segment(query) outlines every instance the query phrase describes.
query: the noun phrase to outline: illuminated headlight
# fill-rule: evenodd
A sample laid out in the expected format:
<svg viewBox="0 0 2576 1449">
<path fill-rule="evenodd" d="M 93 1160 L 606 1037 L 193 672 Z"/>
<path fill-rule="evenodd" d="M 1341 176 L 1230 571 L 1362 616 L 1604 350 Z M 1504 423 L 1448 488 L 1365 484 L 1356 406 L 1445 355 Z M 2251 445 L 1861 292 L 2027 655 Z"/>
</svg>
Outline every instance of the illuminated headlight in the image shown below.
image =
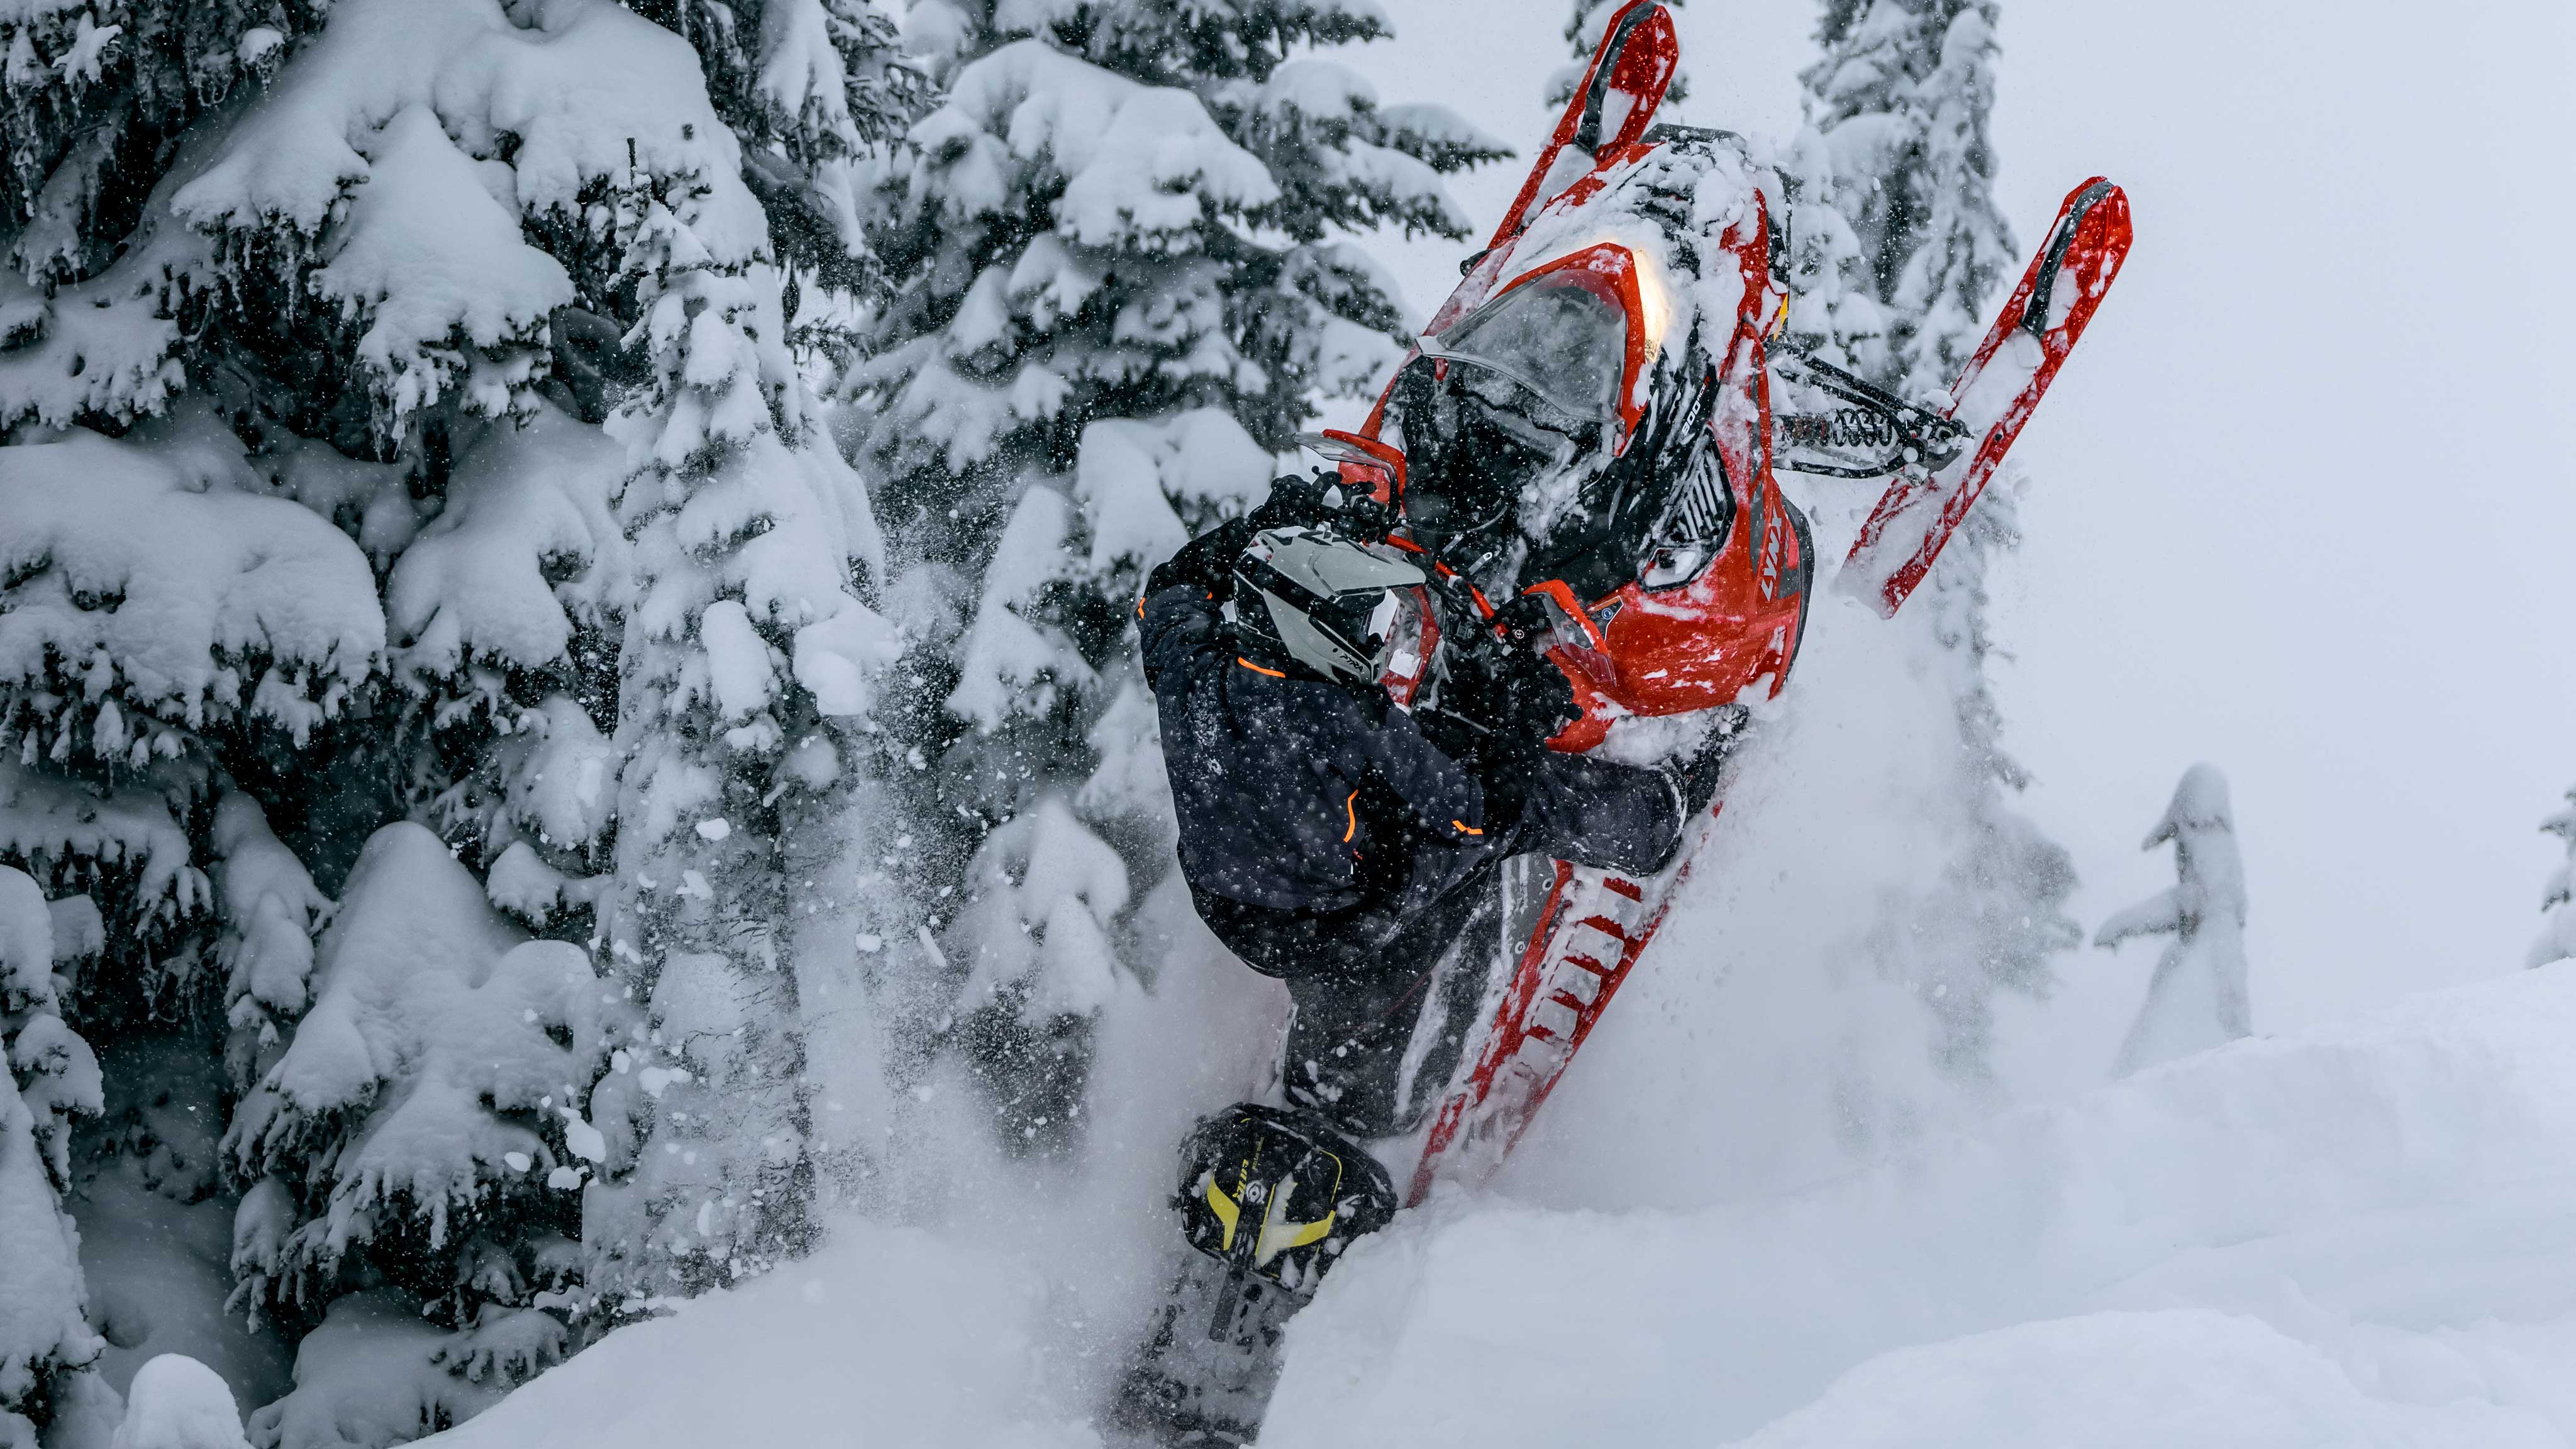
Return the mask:
<svg viewBox="0 0 2576 1449">
<path fill-rule="evenodd" d="M 1640 323 L 1644 329 L 1644 354 L 1649 363 L 1659 357 L 1674 313 L 1673 292 L 1659 265 L 1650 256 L 1631 248 L 1632 272 L 1639 295 Z"/>
</svg>

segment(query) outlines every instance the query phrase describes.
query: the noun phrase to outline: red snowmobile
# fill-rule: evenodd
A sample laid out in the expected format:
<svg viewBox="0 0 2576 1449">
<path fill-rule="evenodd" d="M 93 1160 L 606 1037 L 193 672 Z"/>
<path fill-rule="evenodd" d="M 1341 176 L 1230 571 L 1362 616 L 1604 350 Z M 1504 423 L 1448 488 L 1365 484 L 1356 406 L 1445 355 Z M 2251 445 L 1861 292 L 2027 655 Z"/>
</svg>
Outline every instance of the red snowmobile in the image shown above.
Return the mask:
<svg viewBox="0 0 2576 1449">
<path fill-rule="evenodd" d="M 1464 387 L 1537 396 L 1558 414 L 1595 422 L 1610 438 L 1590 476 L 1557 481 L 1543 541 L 1514 552 L 1506 584 L 1480 577 L 1481 592 L 1545 596 L 1559 625 L 1546 652 L 1574 684 L 1583 714 L 1549 742 L 1557 751 L 1652 750 L 1683 722 L 1783 689 L 1803 638 L 1815 561 L 1805 519 L 1780 491 L 1774 469 L 1848 477 L 1894 476 L 1834 582 L 1891 617 L 1924 576 L 1985 486 L 2112 282 L 2132 238 L 2125 194 L 2100 177 L 2078 185 L 1943 406 L 1913 405 L 1820 361 L 1774 348 L 1788 302 L 1778 201 L 1731 134 L 1651 124 L 1679 55 L 1671 19 L 1659 3 L 1637 0 L 1615 17 L 1589 71 L 1509 210 L 1358 433 L 1323 436 L 1345 483 L 1396 509 L 1419 533 L 1450 534 L 1492 502 L 1443 490 L 1453 476 L 1416 460 L 1491 440 L 1438 432 L 1409 396 Z M 1412 1174 L 1406 1201 L 1419 1201 L 1437 1176 L 1487 1174 L 1519 1135 L 1648 943 L 1688 862 L 1688 850 L 1663 879 L 1634 880 L 1558 862 L 1479 1040 L 1440 1106 Z M 1840 407 L 1775 414 L 1774 378 Z M 1655 467 L 1621 466 L 1641 450 Z"/>
<path fill-rule="evenodd" d="M 1817 567 L 1807 521 L 1776 484 L 1775 470 L 1891 480 L 1833 582 L 1891 616 L 1921 580 L 1972 506 L 2111 284 L 2131 239 L 2125 195 L 2098 177 L 2076 188 L 1948 398 L 1919 406 L 1779 343 L 1788 303 L 1779 185 L 1733 134 L 1653 123 L 1679 55 L 1671 16 L 1653 0 L 1621 10 L 1513 204 L 1358 430 L 1312 438 L 1365 527 L 1262 532 L 1237 599 L 1258 594 L 1281 624 L 1229 612 L 1241 634 L 1373 669 L 1388 701 L 1412 709 L 1435 684 L 1443 591 L 1472 598 L 1475 614 L 1449 629 L 1492 628 L 1552 663 L 1571 688 L 1574 707 L 1544 745 L 1555 754 L 1639 765 L 1724 751 L 1756 699 L 1779 695 L 1799 654 Z M 1681 847 L 1651 874 L 1523 855 L 1507 864 L 1388 1012 L 1404 1012 L 1401 1058 L 1365 1132 L 1300 1112 L 1299 1059 L 1284 1066 L 1291 1108 L 1246 1105 L 1206 1120 L 1188 1143 L 1177 1200 L 1189 1242 L 1212 1262 L 1183 1285 L 1123 1394 L 1131 1417 L 1220 1439 L 1248 1434 L 1268 1393 L 1266 1345 L 1342 1248 L 1447 1177 L 1480 1180 L 1507 1154 L 1649 944 L 1719 806 L 1694 810 Z M 1246 648 L 1240 667 L 1274 679 L 1295 666 Z M 1316 1056 L 1292 1028 L 1289 1057 Z M 1359 831 L 1363 795 L 1342 804 Z"/>
</svg>

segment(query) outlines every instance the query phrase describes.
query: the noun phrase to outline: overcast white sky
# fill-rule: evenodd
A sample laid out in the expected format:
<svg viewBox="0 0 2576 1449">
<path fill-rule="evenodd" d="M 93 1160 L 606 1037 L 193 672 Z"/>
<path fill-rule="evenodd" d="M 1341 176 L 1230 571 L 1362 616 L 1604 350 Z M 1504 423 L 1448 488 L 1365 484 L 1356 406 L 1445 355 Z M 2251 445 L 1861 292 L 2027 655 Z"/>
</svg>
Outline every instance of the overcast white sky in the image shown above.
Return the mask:
<svg viewBox="0 0 2576 1449">
<path fill-rule="evenodd" d="M 2130 192 L 2139 240 L 2119 285 L 2016 449 L 2031 478 L 2024 551 L 2000 570 L 1999 634 L 2017 658 L 1999 674 L 2010 746 L 2039 776 L 2025 806 L 2078 860 L 2084 923 L 2171 883 L 2167 856 L 2135 849 L 2185 765 L 2205 757 L 2230 773 L 2252 894 L 2251 954 L 2258 1030 L 2296 1026 L 2415 990 L 2514 970 L 2538 926 L 2538 885 L 2555 852 L 2535 826 L 2576 776 L 2576 475 L 2568 438 L 2576 298 L 2566 262 L 2576 105 L 2576 22 L 2564 0 L 2492 0 L 2431 6 L 2376 0 L 2003 0 L 1996 133 L 1999 199 L 2028 247 L 2074 181 L 2107 173 Z M 1536 98 L 1562 54 L 1563 0 L 1386 0 L 1400 37 L 1350 55 L 1389 101 L 1440 100 L 1529 152 L 1547 121 Z M 1796 71 L 1812 56 L 1810 0 L 1690 0 L 1681 14 L 1691 122 L 1779 135 L 1797 123 Z M 2143 988 L 2153 948 L 2072 958 L 2058 1002 L 2010 1020 L 2014 1073 L 2041 1091 L 2094 1078 Z M 1446 292 L 1464 247 L 1384 247 L 1419 314 Z M 1506 166 L 1458 185 L 1460 201 L 1488 226 L 1519 176 Z"/>
</svg>

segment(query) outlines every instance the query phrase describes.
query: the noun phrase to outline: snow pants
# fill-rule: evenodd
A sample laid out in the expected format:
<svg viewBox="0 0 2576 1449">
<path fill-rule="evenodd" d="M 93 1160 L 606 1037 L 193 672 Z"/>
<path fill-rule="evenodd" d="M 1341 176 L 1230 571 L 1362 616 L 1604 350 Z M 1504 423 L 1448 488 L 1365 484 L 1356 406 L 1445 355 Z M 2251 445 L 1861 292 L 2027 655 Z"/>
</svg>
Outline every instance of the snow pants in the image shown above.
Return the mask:
<svg viewBox="0 0 2576 1449">
<path fill-rule="evenodd" d="M 1496 849 L 1437 896 L 1318 912 L 1247 906 L 1192 885 L 1194 902 L 1213 934 L 1252 969 L 1282 980 L 1295 1007 L 1280 1066 L 1286 1097 L 1356 1138 L 1384 1138 L 1412 1131 L 1443 1089 L 1473 1029 L 1491 971 L 1516 961 L 1557 857 L 1640 874 L 1661 866 L 1672 852 L 1659 829 L 1645 842 L 1622 830 L 1610 841 L 1566 828 L 1566 809 L 1622 820 L 1671 813 L 1674 836 L 1694 801 L 1678 798 L 1660 774 L 1558 755 L 1547 762 L 1552 808 L 1519 811 L 1518 827 Z"/>
</svg>

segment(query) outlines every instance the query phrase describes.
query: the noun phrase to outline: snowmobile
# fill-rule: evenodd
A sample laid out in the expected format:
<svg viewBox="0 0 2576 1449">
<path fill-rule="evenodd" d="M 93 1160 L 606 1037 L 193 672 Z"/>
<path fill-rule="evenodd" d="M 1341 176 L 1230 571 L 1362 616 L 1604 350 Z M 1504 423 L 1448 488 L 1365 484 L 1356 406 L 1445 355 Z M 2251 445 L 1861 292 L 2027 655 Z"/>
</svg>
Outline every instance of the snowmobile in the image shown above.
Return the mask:
<svg viewBox="0 0 2576 1449">
<path fill-rule="evenodd" d="M 1618 14 L 1511 206 L 1359 428 L 1307 439 L 1327 467 L 1158 570 L 1137 608 L 1184 824 L 1181 861 L 1203 920 L 1248 965 L 1288 981 L 1297 1009 L 1261 1099 L 1204 1119 L 1185 1142 L 1173 1201 L 1194 1254 L 1118 1393 L 1115 1418 L 1172 1442 L 1245 1442 L 1259 1425 L 1281 1329 L 1346 1247 L 1446 1180 L 1481 1181 L 1509 1152 L 1646 950 L 1718 813 L 1726 763 L 1756 701 L 1780 694 L 1799 655 L 1818 573 L 1812 534 L 1775 473 L 1890 479 L 1832 582 L 1892 617 L 1957 530 L 2114 280 L 2131 238 L 2125 194 L 2100 177 L 2078 186 L 1948 396 L 1916 404 L 1782 343 L 1789 298 L 1780 183 L 1734 134 L 1654 122 L 1679 58 L 1672 18 L 1655 0 L 1635 0 Z M 1215 739 L 1247 761 L 1294 756 L 1305 738 L 1368 742 L 1280 772 L 1282 798 L 1248 810 L 1223 770 L 1185 772 L 1181 757 Z M 1461 791 L 1451 761 L 1485 783 Z"/>
</svg>

